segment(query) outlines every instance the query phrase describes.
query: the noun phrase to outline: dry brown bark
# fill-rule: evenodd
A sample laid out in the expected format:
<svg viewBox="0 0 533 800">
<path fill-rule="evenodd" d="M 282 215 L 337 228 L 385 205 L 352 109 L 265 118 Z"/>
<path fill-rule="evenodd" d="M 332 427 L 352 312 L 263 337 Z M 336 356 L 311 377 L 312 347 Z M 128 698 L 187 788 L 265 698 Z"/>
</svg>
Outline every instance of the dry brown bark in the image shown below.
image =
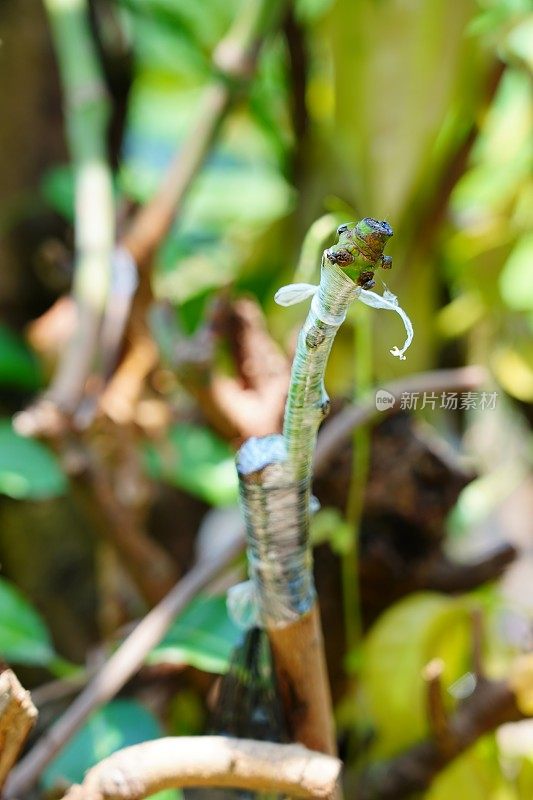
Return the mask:
<svg viewBox="0 0 533 800">
<path fill-rule="evenodd" d="M 4 669 L 0 674 L 0 793 L 11 770 L 17 759 L 29 733 L 36 721 L 37 715 L 37 710 L 33 704 L 29 693 L 22 687 L 14 673 L 9 669 Z"/>
<path fill-rule="evenodd" d="M 127 748 L 114 754 L 89 771 L 82 785 L 72 787 L 63 800 L 139 800 L 163 789 L 185 787 L 232 787 L 258 791 L 279 792 L 297 798 L 333 798 L 341 768 L 338 759 L 308 750 L 300 745 L 288 745 L 227 737 L 207 736 L 164 738 Z"/>
</svg>

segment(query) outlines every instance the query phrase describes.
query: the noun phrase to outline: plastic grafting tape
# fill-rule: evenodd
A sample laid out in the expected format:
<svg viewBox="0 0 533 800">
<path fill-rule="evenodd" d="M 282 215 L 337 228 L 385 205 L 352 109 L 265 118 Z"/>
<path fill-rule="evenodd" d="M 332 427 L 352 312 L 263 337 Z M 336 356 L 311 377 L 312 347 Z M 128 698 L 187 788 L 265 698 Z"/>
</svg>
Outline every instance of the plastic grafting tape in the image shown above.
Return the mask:
<svg viewBox="0 0 533 800">
<path fill-rule="evenodd" d="M 288 463 L 285 442 L 281 435 L 249 439 L 240 449 L 237 458 L 241 502 L 246 527 L 250 575 L 259 607 L 259 616 L 264 626 L 283 626 L 296 620 L 311 608 L 315 597 L 312 574 L 312 556 L 306 536 L 309 508 L 309 492 L 308 481 L 295 481 Z"/>
</svg>

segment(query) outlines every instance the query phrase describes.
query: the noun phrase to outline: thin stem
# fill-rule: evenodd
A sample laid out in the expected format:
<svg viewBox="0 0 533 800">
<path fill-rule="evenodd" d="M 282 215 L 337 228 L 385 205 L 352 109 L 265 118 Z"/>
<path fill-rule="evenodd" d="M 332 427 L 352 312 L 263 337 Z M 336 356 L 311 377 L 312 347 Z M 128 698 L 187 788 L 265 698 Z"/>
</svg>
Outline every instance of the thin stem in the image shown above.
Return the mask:
<svg viewBox="0 0 533 800">
<path fill-rule="evenodd" d="M 363 426 L 355 429 L 352 438 L 352 469 L 346 509 L 346 520 L 352 531 L 351 546 L 343 555 L 341 563 L 346 643 L 348 654 L 360 642 L 362 630 L 359 583 L 359 555 L 360 525 L 363 509 L 365 488 L 368 476 L 370 460 L 370 432 L 368 427 Z M 356 405 L 370 389 L 372 381 L 372 333 L 370 316 L 366 308 L 358 307 L 354 316 L 353 325 L 355 359 L 353 400 Z"/>
<path fill-rule="evenodd" d="M 111 273 L 111 258 L 114 241 L 114 205 L 111 173 L 108 165 L 106 139 L 110 109 L 104 81 L 90 29 L 87 0 L 45 0 L 56 50 L 64 96 L 67 136 L 74 168 L 76 216 L 75 222 L 76 256 L 73 291 L 78 313 L 77 328 L 62 356 L 48 395 L 63 411 L 72 412 L 79 402 L 95 355 L 100 325 L 105 308 Z"/>
</svg>

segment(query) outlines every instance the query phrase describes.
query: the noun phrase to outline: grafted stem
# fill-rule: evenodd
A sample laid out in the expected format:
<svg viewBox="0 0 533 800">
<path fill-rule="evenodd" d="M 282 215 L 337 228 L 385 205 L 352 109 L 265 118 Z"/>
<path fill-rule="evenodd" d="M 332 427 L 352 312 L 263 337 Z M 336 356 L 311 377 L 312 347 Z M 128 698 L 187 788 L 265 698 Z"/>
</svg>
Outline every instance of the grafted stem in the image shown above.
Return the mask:
<svg viewBox="0 0 533 800">
<path fill-rule="evenodd" d="M 322 634 L 312 575 L 312 555 L 309 539 L 312 462 L 318 428 L 328 411 L 329 402 L 324 386 L 324 375 L 329 354 L 337 331 L 345 318 L 348 307 L 360 294 L 361 288 L 370 284 L 376 267 L 384 265 L 383 247 L 392 232 L 387 223 L 366 219 L 354 226 L 343 225 L 339 229 L 339 242 L 323 254 L 320 284 L 313 298 L 310 311 L 299 335 L 285 412 L 283 435 L 248 440 L 240 450 L 237 459 L 242 504 L 246 523 L 250 572 L 262 623 L 268 631 L 289 726 L 295 739 L 310 747 L 332 754 L 336 749 L 329 687 L 323 649 Z M 295 285 L 296 294 L 301 285 Z"/>
</svg>

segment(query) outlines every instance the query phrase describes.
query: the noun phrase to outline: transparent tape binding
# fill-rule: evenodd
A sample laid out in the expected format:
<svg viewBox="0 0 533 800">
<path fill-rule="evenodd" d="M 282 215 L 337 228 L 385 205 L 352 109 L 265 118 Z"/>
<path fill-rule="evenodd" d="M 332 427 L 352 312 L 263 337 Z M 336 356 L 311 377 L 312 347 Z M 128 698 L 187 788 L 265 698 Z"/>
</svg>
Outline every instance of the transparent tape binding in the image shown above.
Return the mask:
<svg viewBox="0 0 533 800">
<path fill-rule="evenodd" d="M 295 470 L 298 479 L 311 478 L 312 460 L 318 427 L 328 413 L 329 399 L 324 386 L 324 373 L 333 342 L 338 329 L 345 319 L 348 308 L 360 293 L 360 288 L 334 264 L 325 257 L 322 262 L 320 285 L 313 288 L 313 297 L 308 315 L 300 332 L 292 368 L 291 385 L 287 402 L 283 434 L 287 443 L 289 460 Z M 288 302 L 295 302 L 293 293 Z M 279 292 L 276 297 L 279 303 Z"/>
<path fill-rule="evenodd" d="M 286 454 L 285 441 L 281 435 L 249 439 L 240 450 L 237 459 L 241 500 L 246 528 L 250 582 L 235 587 L 229 594 L 228 607 L 233 618 L 243 627 L 259 622 L 263 627 L 283 626 L 295 621 L 312 607 L 315 597 L 312 569 L 312 554 L 308 544 L 308 525 L 310 500 L 309 481 L 295 481 L 292 477 Z"/>
<path fill-rule="evenodd" d="M 320 285 L 301 283 L 290 284 L 279 289 L 275 295 L 275 300 L 279 305 L 286 306 L 294 305 L 312 297 L 311 310 L 317 319 L 329 326 L 339 327 L 345 319 L 346 312 L 332 312 L 332 305 L 344 302 L 344 293 L 338 290 L 352 289 L 351 299 L 357 300 L 370 307 L 393 311 L 401 317 L 406 333 L 406 338 L 402 347 L 395 346 L 388 351 L 394 356 L 402 360 L 406 359 L 405 352 L 411 344 L 414 336 L 413 326 L 409 317 L 403 308 L 399 305 L 397 297 L 384 285 L 383 295 L 356 286 L 354 291 L 352 282 L 347 288 L 346 283 L 349 279 L 324 259 Z"/>
</svg>

